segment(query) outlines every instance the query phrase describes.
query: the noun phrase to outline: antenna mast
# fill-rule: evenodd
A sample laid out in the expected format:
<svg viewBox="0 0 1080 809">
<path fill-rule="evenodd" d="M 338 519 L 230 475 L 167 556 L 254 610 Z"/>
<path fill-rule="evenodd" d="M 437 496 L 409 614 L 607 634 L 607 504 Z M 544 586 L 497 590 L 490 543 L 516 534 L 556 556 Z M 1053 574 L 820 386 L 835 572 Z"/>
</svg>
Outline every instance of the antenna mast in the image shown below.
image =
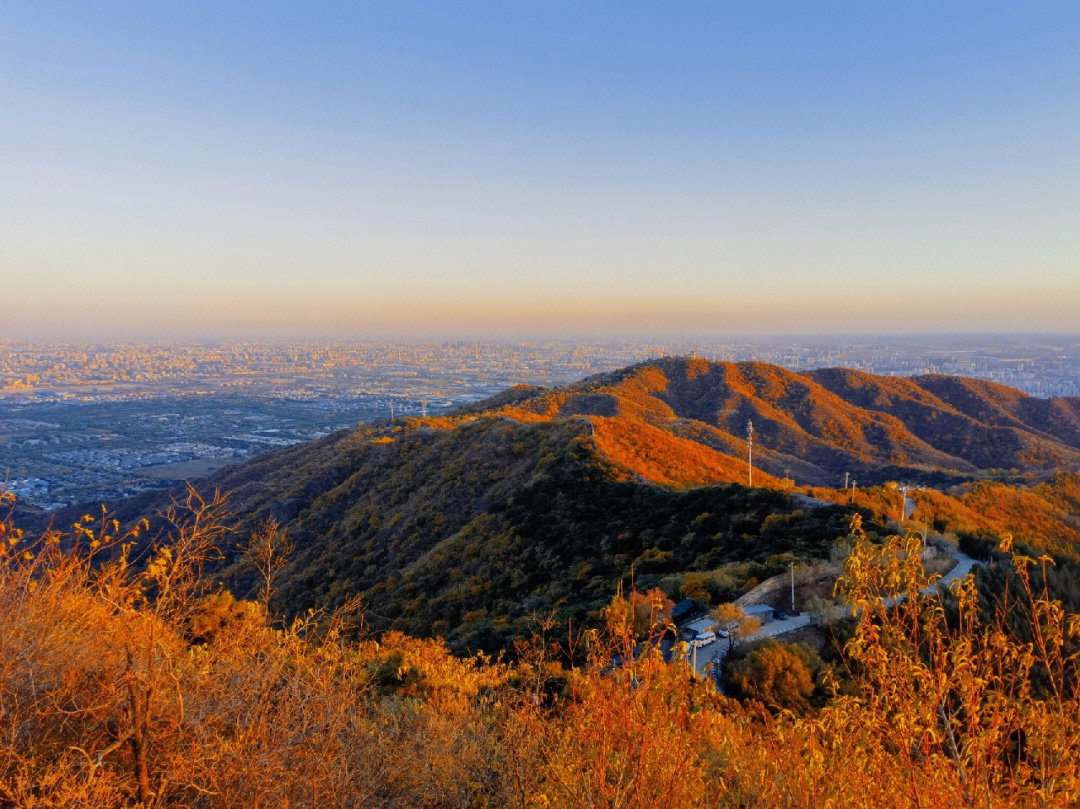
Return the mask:
<svg viewBox="0 0 1080 809">
<path fill-rule="evenodd" d="M 752 488 L 752 455 L 753 433 L 752 420 L 748 419 L 747 428 L 747 441 L 748 463 L 748 486 Z"/>
</svg>

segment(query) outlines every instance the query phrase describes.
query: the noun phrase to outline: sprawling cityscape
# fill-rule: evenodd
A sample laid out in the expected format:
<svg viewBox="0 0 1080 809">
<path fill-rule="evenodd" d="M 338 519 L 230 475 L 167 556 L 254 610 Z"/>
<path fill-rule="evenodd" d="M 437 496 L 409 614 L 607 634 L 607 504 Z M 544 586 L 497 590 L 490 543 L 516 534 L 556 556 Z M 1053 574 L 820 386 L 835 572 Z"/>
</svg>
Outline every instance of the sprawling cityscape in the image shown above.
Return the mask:
<svg viewBox="0 0 1080 809">
<path fill-rule="evenodd" d="M 841 365 L 880 374 L 947 373 L 985 378 L 1043 397 L 1080 395 L 1080 338 L 1036 336 L 1000 337 L 940 337 L 758 338 L 580 343 L 563 340 L 523 343 L 472 342 L 196 345 L 192 344 L 40 344 L 12 341 L 0 343 L 0 473 L 21 501 L 47 509 L 126 496 L 204 474 L 271 448 L 313 439 L 359 422 L 401 416 L 436 414 L 518 384 L 557 385 L 663 354 L 695 354 L 717 360 L 760 360 L 796 370 Z"/>
</svg>

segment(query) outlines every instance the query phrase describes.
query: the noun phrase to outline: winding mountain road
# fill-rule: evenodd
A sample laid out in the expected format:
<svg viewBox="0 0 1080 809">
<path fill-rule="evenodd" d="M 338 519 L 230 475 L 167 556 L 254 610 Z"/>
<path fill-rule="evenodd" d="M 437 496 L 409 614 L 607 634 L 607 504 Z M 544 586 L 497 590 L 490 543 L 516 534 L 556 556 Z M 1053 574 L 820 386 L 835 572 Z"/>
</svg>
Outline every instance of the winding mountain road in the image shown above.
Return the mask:
<svg viewBox="0 0 1080 809">
<path fill-rule="evenodd" d="M 739 641 L 740 644 L 751 643 L 797 631 L 810 625 L 812 621 L 810 616 L 804 613 L 782 620 L 774 621 L 764 625 L 748 637 Z M 949 547 L 948 552 L 956 561 L 956 565 L 932 585 L 919 591 L 928 595 L 940 587 L 947 587 L 957 580 L 969 574 L 978 562 L 958 549 Z M 708 645 L 698 648 L 696 656 L 692 656 L 697 674 L 706 677 L 708 664 L 714 664 L 713 671 L 718 673 L 720 664 L 728 651 L 729 643 L 722 638 Z"/>
</svg>

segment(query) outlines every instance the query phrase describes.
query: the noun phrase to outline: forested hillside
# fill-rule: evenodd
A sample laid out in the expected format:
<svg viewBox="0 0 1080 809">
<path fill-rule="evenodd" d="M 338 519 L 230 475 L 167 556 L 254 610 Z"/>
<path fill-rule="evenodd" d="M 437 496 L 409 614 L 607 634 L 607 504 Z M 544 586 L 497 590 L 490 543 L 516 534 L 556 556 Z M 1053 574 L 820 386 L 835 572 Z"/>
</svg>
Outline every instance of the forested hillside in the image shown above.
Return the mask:
<svg viewBox="0 0 1080 809">
<path fill-rule="evenodd" d="M 970 578 L 947 595 L 925 595 L 917 536 L 874 543 L 854 523 L 839 590 L 857 614 L 835 661 L 810 680 L 801 646 L 772 645 L 750 653 L 742 703 L 722 695 L 692 673 L 681 656 L 667 663 L 650 642 L 664 632 L 662 596 L 612 593 L 597 628 L 556 643 L 543 621 L 518 643 L 515 662 L 453 657 L 441 643 L 390 632 L 375 639 L 364 631 L 353 603 L 336 612 L 314 611 L 284 625 L 271 619 L 264 602 L 237 601 L 200 573 L 228 529 L 222 503 L 193 497 L 167 514 L 171 530 L 153 543 L 145 565 L 128 561 L 145 523 L 126 531 L 106 518 L 79 520 L 72 535 L 24 535 L 8 521 L 0 521 L 0 807 L 173 807 L 239 809 L 262 807 L 589 807 L 650 809 L 910 806 L 1071 807 L 1080 799 L 1080 734 L 1071 732 L 1080 709 L 1080 617 L 1063 611 L 1038 585 L 1039 564 L 1001 549 L 1013 569 L 1013 590 L 992 600 L 987 613 Z M 828 696 L 819 708 L 805 701 L 815 687 Z"/>
<path fill-rule="evenodd" d="M 793 560 L 829 559 L 853 509 L 861 509 L 870 532 L 881 536 L 901 514 L 896 480 L 930 485 L 910 488 L 908 522 L 965 540 L 995 542 L 1006 532 L 1035 550 L 1080 559 L 1077 486 L 1076 401 L 1037 399 L 980 381 L 934 377 L 904 379 L 833 369 L 800 374 L 757 363 L 714 363 L 684 358 L 653 361 L 558 389 L 516 388 L 443 417 L 382 422 L 336 433 L 316 442 L 274 451 L 197 483 L 200 492 L 226 491 L 237 529 L 224 537 L 209 570 L 239 596 L 253 595 L 259 578 L 238 547 L 252 530 L 272 521 L 294 547 L 274 587 L 273 608 L 290 617 L 311 608 L 332 608 L 362 593 L 371 627 L 445 638 L 455 652 L 510 650 L 535 615 L 555 613 L 562 624 L 596 625 L 603 605 L 618 585 L 660 586 L 672 600 L 691 594 L 706 607 L 732 598 Z M 113 506 L 121 522 L 152 516 L 169 501 L 155 492 Z M 747 489 L 745 427 L 754 421 L 755 489 Z M 57 525 L 69 525 L 86 507 L 59 514 Z M 845 472 L 859 482 L 854 492 L 841 489 Z"/>
<path fill-rule="evenodd" d="M 337 607 L 353 594 L 363 593 L 368 624 L 379 630 L 398 629 L 417 636 L 443 636 L 456 652 L 509 649 L 528 630 L 535 615 L 557 612 L 560 623 L 598 624 L 599 612 L 621 582 L 646 587 L 661 585 L 680 598 L 686 573 L 717 582 L 703 606 L 736 597 L 748 584 L 781 571 L 789 558 L 828 558 L 831 544 L 845 533 L 851 507 L 840 505 L 809 509 L 785 492 L 767 488 L 751 490 L 737 484 L 675 489 L 627 479 L 595 451 L 586 420 L 572 419 L 529 424 L 502 417 L 483 416 L 450 423 L 416 420 L 344 432 L 307 448 L 286 450 L 215 477 L 239 525 L 221 545 L 222 558 L 212 565 L 213 573 L 238 594 L 253 595 L 258 577 L 239 549 L 242 538 L 268 520 L 276 521 L 295 549 L 278 577 L 273 606 L 290 616 L 310 608 Z M 120 519 L 136 519 L 150 505 L 144 500 L 123 504 Z M 737 572 L 716 573 L 739 562 Z"/>
</svg>

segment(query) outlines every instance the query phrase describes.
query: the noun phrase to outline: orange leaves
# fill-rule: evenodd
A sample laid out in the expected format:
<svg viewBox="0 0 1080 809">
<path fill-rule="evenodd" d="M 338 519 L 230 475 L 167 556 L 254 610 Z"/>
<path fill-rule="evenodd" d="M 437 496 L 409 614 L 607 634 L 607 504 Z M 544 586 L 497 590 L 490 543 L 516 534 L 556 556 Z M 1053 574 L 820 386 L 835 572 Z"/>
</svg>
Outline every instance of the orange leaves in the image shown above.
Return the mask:
<svg viewBox="0 0 1080 809">
<path fill-rule="evenodd" d="M 1015 559 L 1020 592 L 988 619 L 973 579 L 962 580 L 947 594 L 926 596 L 917 538 L 892 537 L 875 547 L 853 523 L 854 549 L 844 568 L 843 591 L 860 612 L 845 658 L 859 689 L 814 713 L 806 708 L 807 664 L 792 647 L 766 646 L 748 654 L 740 685 L 748 695 L 799 714 L 734 703 L 638 637 L 663 635 L 670 603 L 656 590 L 613 599 L 607 612 L 612 632 L 592 632 L 570 658 L 550 656 L 550 643 L 519 647 L 520 663 L 453 657 L 442 643 L 389 632 L 377 640 L 348 638 L 340 617 L 312 615 L 287 626 L 267 626 L 260 607 L 219 592 L 204 598 L 195 576 L 203 541 L 220 529 L 222 514 L 193 499 L 197 515 L 176 521 L 178 541 L 154 544 L 143 569 L 125 556 L 128 540 L 111 521 L 80 534 L 80 546 L 50 535 L 25 547 L 2 537 L 10 552 L 0 560 L 0 801 L 47 807 L 132 805 L 145 786 L 151 804 L 167 807 L 525 806 L 689 809 L 699 807 L 1073 806 L 1080 795 L 1080 734 L 1073 733 L 1078 705 L 1080 616 L 1071 615 L 1032 583 L 1046 559 Z M 94 541 L 121 553 L 114 563 L 88 564 Z M 1027 616 L 1030 637 L 1020 637 L 1010 623 L 1020 611 Z M 580 667 L 559 668 L 569 658 Z"/>
<path fill-rule="evenodd" d="M 654 483 L 686 486 L 720 482 L 742 482 L 746 480 L 746 466 L 745 462 L 715 451 L 693 440 L 682 438 L 638 419 L 592 417 L 594 443 L 599 451 L 618 466 L 632 474 Z M 776 483 L 775 478 L 755 470 L 755 482 L 760 478 L 762 483 Z"/>
<path fill-rule="evenodd" d="M 770 707 L 802 712 L 809 708 L 808 698 L 813 691 L 814 685 L 805 659 L 796 648 L 776 643 L 770 643 L 753 650 L 732 674 L 731 679 L 745 697 L 758 700 Z"/>
<path fill-rule="evenodd" d="M 1067 805 L 1066 795 L 1080 782 L 1080 742 L 1046 733 L 1053 724 L 1080 711 L 1075 685 L 1080 668 L 1077 656 L 1066 657 L 1064 639 L 1066 616 L 1059 603 L 1032 592 L 1027 569 L 1035 560 L 1013 557 L 1024 591 L 1008 613 L 1003 604 L 993 620 L 986 623 L 973 577 L 955 583 L 949 596 L 921 594 L 926 582 L 912 538 L 889 537 L 877 549 L 859 537 L 840 584 L 859 613 L 859 626 L 845 650 L 861 674 L 863 696 L 846 704 L 846 712 L 877 738 L 883 752 L 891 746 L 915 768 L 929 762 L 944 776 L 942 795 L 963 805 L 984 805 L 984 799 L 1002 805 L 1029 805 L 1039 797 L 1049 805 Z M 1025 610 L 1033 641 L 1018 638 L 1005 619 L 1017 609 Z M 1016 749 L 1017 739 L 1023 739 L 1022 757 Z M 1058 774 L 1047 780 L 1048 768 Z"/>
<path fill-rule="evenodd" d="M 711 768 L 706 764 L 710 735 L 724 720 L 721 713 L 701 707 L 709 699 L 702 684 L 693 682 L 684 665 L 670 666 L 655 655 L 647 653 L 623 671 L 606 674 L 599 670 L 575 674 L 574 698 L 560 712 L 545 714 L 529 707 L 517 716 L 528 733 L 536 795 L 543 805 L 559 806 L 634 807 L 681 807 L 715 805 L 725 792 L 722 779 L 708 776 Z"/>
</svg>

